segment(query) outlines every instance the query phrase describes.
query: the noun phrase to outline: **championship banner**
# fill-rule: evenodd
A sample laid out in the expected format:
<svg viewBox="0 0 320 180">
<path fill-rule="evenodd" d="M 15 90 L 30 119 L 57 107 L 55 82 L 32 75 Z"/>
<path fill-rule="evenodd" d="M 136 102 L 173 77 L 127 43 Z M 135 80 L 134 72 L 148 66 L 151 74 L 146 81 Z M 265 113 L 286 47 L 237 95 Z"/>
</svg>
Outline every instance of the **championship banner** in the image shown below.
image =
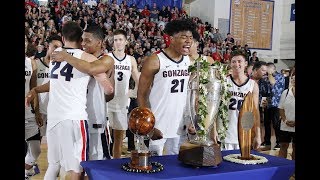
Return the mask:
<svg viewBox="0 0 320 180">
<path fill-rule="evenodd" d="M 231 0 L 230 17 L 230 32 L 235 40 L 236 42 L 238 39 L 243 47 L 246 43 L 252 49 L 259 49 L 272 50 L 272 39 L 273 23 L 274 5 L 274 1 L 249 0 Z"/>
</svg>

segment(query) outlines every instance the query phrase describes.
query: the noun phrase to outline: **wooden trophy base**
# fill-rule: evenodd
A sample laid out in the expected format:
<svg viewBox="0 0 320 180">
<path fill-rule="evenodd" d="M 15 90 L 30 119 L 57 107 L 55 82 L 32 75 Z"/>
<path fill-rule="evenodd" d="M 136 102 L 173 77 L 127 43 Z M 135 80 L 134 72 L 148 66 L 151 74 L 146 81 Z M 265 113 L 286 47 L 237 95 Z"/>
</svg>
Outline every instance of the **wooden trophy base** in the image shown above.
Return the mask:
<svg viewBox="0 0 320 180">
<path fill-rule="evenodd" d="M 138 151 L 137 150 L 133 150 L 132 152 L 131 150 L 131 163 L 130 161 L 129 166 L 131 169 L 146 170 L 150 170 L 152 169 L 152 165 L 148 162 L 148 158 L 150 157 L 150 152 L 146 152 L 138 153 Z"/>
<path fill-rule="evenodd" d="M 209 146 L 194 144 L 188 143 L 190 142 L 184 142 L 180 147 L 178 158 L 178 160 L 179 160 L 186 164 L 195 166 L 199 167 L 204 166 L 217 166 L 222 162 L 222 158 L 220 146 L 217 144 L 213 144 Z"/>
</svg>

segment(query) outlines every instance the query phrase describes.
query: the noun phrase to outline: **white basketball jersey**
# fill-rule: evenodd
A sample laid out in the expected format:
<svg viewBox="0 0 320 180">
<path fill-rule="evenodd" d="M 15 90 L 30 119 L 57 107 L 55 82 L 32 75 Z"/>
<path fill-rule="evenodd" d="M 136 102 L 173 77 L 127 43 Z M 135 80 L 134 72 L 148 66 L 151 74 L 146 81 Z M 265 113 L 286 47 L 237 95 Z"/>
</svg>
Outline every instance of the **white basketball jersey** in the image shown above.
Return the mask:
<svg viewBox="0 0 320 180">
<path fill-rule="evenodd" d="M 254 80 L 248 78 L 246 82 L 241 85 L 237 85 L 233 80 L 232 76 L 228 76 L 227 79 L 227 83 L 232 85 L 229 88 L 229 92 L 231 92 L 231 97 L 228 106 L 228 112 L 229 126 L 227 131 L 226 132 L 226 137 L 224 141 L 226 143 L 238 144 L 238 127 L 237 129 L 238 122 L 239 110 L 241 109 L 244 98 L 248 92 L 253 92 L 254 82 Z"/>
<path fill-rule="evenodd" d="M 29 59 L 31 58 L 25 57 L 25 97 L 30 90 L 30 82 L 32 74 L 32 65 L 31 61 L 33 60 Z M 34 113 L 32 113 L 32 109 L 31 104 L 30 106 L 25 108 L 25 119 L 29 119 L 30 118 L 35 117 Z"/>
<path fill-rule="evenodd" d="M 104 126 L 106 119 L 106 107 L 105 96 L 103 88 L 95 79 L 96 78 L 91 77 L 89 81 L 88 87 L 87 98 L 87 107 L 89 130 L 90 133 L 98 133 L 96 132 L 103 133 L 104 131 Z M 93 128 L 93 124 L 102 124 L 103 126 L 102 128 L 98 128 L 98 129 Z"/>
<path fill-rule="evenodd" d="M 115 81 L 115 91 L 114 98 L 108 102 L 108 111 L 113 112 L 127 112 L 128 108 L 128 103 L 129 79 L 130 81 L 132 67 L 131 62 L 131 56 L 126 54 L 124 58 L 123 59 L 119 59 L 112 53 L 108 53 L 108 55 L 112 57 L 114 60 L 114 65 L 115 73 L 114 77 Z"/>
<path fill-rule="evenodd" d="M 159 72 L 155 74 L 152 88 L 149 97 L 152 112 L 154 113 L 155 119 L 155 127 L 159 129 L 163 134 L 164 138 L 171 138 L 179 136 L 177 133 L 180 122 L 183 118 L 183 109 L 186 105 L 187 93 L 187 86 L 189 79 L 189 75 L 188 68 L 190 64 L 189 56 L 182 56 L 182 59 L 178 62 L 176 62 L 166 55 L 164 51 L 160 51 L 157 55 L 160 63 L 160 67 Z"/>
<path fill-rule="evenodd" d="M 47 65 L 43 62 L 43 58 L 37 60 L 37 86 L 39 86 L 47 83 L 49 80 L 50 73 L 49 72 L 49 66 Z M 38 95 L 39 99 L 39 109 L 40 113 L 45 114 L 47 114 L 47 108 L 49 97 L 49 93 L 47 92 L 43 93 L 39 93 Z"/>
<path fill-rule="evenodd" d="M 65 61 L 61 62 L 50 62 L 49 66 L 50 76 L 50 89 L 49 93 L 48 114 L 48 121 L 47 128 L 50 129 L 60 122 L 64 120 L 88 120 L 88 116 L 86 111 L 87 95 L 87 88 L 90 76 L 87 74 L 81 72 L 69 64 Z M 67 52 L 71 54 L 75 57 L 81 59 L 81 56 L 84 51 L 79 49 L 65 48 Z M 57 48 L 56 50 L 61 50 L 61 48 Z"/>
</svg>

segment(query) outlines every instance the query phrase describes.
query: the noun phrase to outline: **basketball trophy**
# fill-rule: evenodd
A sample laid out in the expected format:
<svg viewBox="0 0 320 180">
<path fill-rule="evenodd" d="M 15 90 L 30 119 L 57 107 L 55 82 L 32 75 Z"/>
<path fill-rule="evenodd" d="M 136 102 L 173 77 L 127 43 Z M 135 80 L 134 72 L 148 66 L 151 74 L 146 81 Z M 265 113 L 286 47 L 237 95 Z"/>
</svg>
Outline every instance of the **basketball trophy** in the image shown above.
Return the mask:
<svg viewBox="0 0 320 180">
<path fill-rule="evenodd" d="M 240 150 L 240 154 L 230 154 L 223 157 L 224 160 L 229 161 L 234 163 L 245 164 L 253 164 L 251 165 L 258 164 L 267 163 L 268 159 L 263 156 L 262 156 L 251 154 L 252 144 L 256 132 L 255 131 L 258 125 L 255 120 L 256 119 L 258 118 L 259 114 L 257 108 L 254 106 L 253 95 L 251 92 L 248 92 L 243 101 L 242 106 L 239 112 L 238 121 L 238 139 Z"/>
<path fill-rule="evenodd" d="M 157 162 L 149 162 L 149 158 L 151 155 L 149 149 L 145 146 L 144 140 L 148 138 L 150 133 L 153 131 L 155 123 L 155 118 L 153 114 L 149 108 L 145 108 L 135 107 L 131 112 L 129 116 L 128 126 L 130 131 L 134 134 L 137 142 L 136 149 L 131 152 L 131 159 L 130 163 L 125 163 L 122 167 L 123 170 L 130 172 L 138 172 L 152 173 L 159 172 L 163 169 L 163 165 Z M 153 168 L 153 166 L 156 167 L 157 168 Z"/>
<path fill-rule="evenodd" d="M 196 131 L 195 138 L 183 143 L 180 147 L 179 152 L 178 159 L 184 163 L 187 164 L 199 167 L 200 166 L 215 166 L 219 165 L 222 161 L 222 159 L 220 147 L 217 143 L 212 141 L 210 137 L 211 134 L 216 121 L 221 100 L 220 96 L 221 88 L 221 84 L 219 79 L 218 68 L 217 66 L 208 66 L 207 79 L 206 83 L 199 83 L 203 81 L 203 74 L 200 73 L 200 69 L 204 69 L 201 65 L 199 61 L 196 61 L 196 71 L 190 75 L 190 79 L 188 85 L 188 90 L 186 110 L 185 112 L 189 112 L 188 116 L 184 116 L 184 120 L 192 124 Z M 207 113 L 201 114 L 203 112 L 205 107 Z"/>
<path fill-rule="evenodd" d="M 254 105 L 253 96 L 251 92 L 248 92 L 244 100 L 241 108 L 239 112 L 238 121 L 238 138 L 240 149 L 241 157 L 239 157 L 240 159 L 245 160 L 250 160 L 255 158 L 251 154 L 250 156 L 251 146 L 253 141 L 253 137 L 255 137 L 255 132 L 254 130 L 256 126 L 256 124 L 254 120 L 258 115 L 257 110 Z"/>
</svg>

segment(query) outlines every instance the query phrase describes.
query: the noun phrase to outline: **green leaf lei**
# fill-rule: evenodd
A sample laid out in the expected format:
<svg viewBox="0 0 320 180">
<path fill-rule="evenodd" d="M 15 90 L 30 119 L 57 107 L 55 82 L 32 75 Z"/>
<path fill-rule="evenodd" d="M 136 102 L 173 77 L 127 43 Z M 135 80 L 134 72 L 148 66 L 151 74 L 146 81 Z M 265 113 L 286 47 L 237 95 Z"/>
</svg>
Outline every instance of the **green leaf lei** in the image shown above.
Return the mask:
<svg viewBox="0 0 320 180">
<path fill-rule="evenodd" d="M 194 64 L 189 66 L 189 73 L 197 73 L 197 62 L 200 61 L 199 78 L 199 88 L 198 111 L 199 118 L 198 122 L 198 126 L 201 128 L 197 132 L 200 138 L 206 138 L 208 132 L 205 131 L 204 122 L 205 117 L 208 115 L 207 104 L 206 97 L 208 93 L 205 85 L 209 82 L 209 69 L 210 63 L 205 60 L 201 57 L 196 59 Z M 226 134 L 225 134 L 228 127 L 229 120 L 227 119 L 228 111 L 228 103 L 231 96 L 230 92 L 228 90 L 230 84 L 228 85 L 226 80 L 228 72 L 227 65 L 222 63 L 216 60 L 211 66 L 216 66 L 219 73 L 220 77 L 221 89 L 220 96 L 221 94 L 221 102 L 218 111 L 218 116 L 222 121 L 222 126 L 219 126 L 219 129 L 217 129 L 218 134 L 221 140 L 225 139 Z"/>
</svg>

